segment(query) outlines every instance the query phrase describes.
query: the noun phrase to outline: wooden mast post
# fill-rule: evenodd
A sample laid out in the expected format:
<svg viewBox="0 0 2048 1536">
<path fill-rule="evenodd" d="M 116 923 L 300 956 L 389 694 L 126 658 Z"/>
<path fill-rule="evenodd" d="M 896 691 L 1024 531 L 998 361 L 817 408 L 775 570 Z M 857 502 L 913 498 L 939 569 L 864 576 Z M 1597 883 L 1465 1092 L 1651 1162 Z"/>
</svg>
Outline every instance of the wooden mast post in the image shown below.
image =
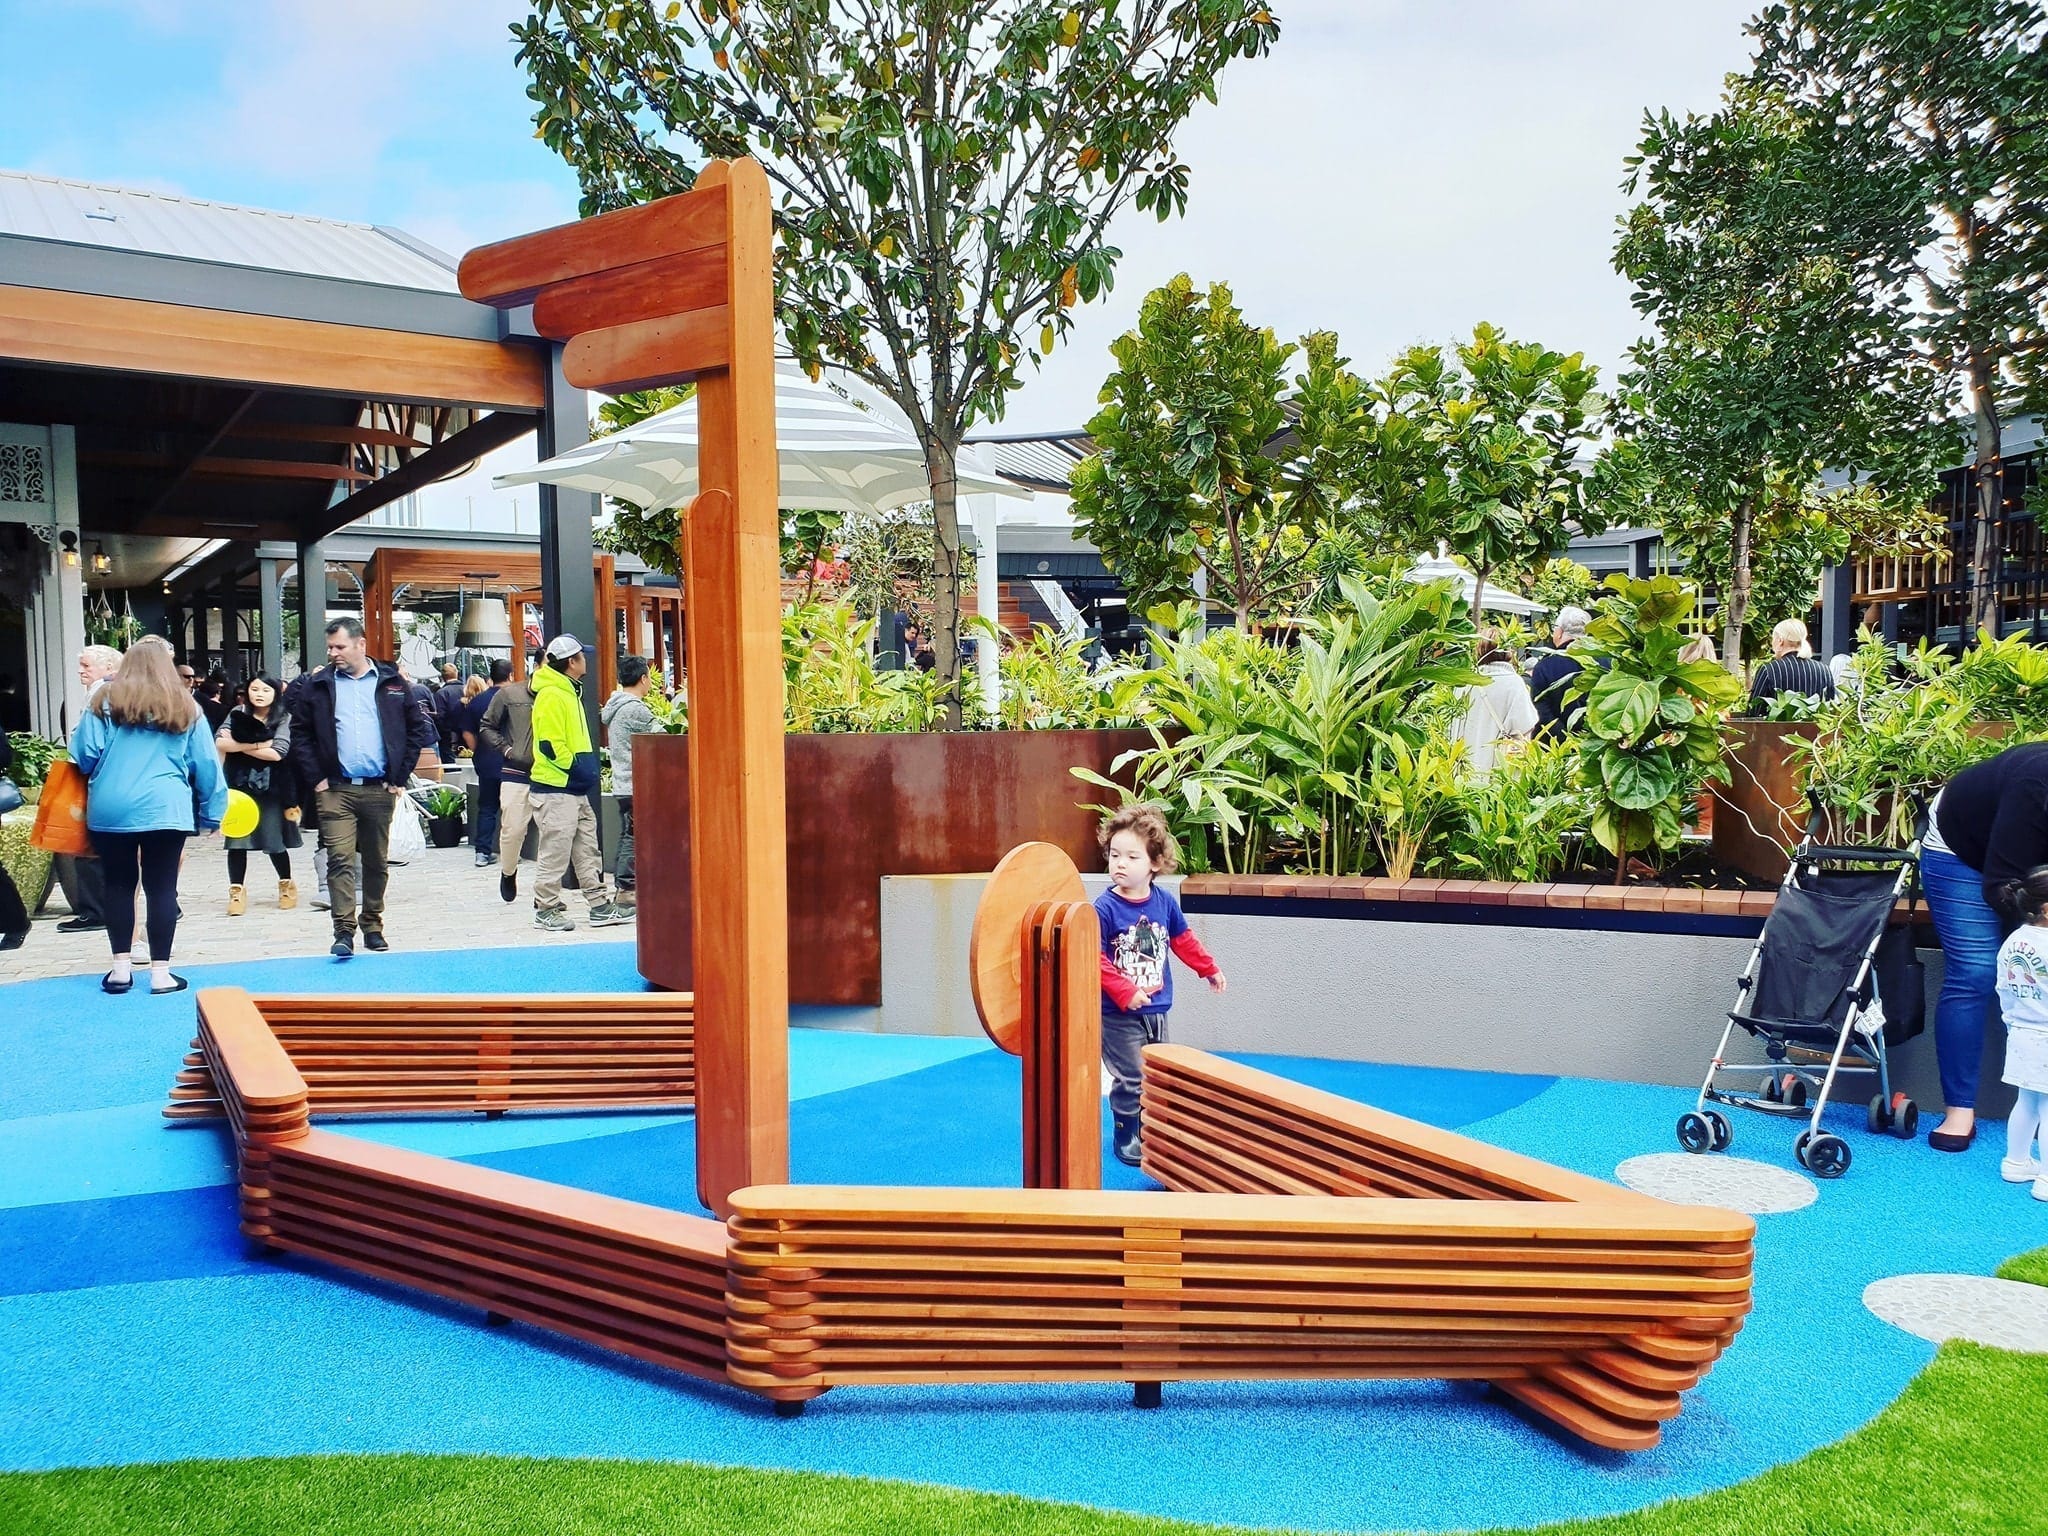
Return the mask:
<svg viewBox="0 0 2048 1536">
<path fill-rule="evenodd" d="M 778 489 L 773 383 L 772 219 L 768 181 L 758 162 L 745 159 L 706 166 L 691 192 L 472 251 L 460 267 L 463 294 L 507 309 L 531 302 L 536 331 L 566 343 L 561 364 L 571 385 L 607 393 L 694 380 L 699 387 L 699 490 L 683 521 L 684 619 L 688 651 L 699 1197 L 722 1218 L 736 1189 L 786 1182 L 788 981 Z"/>
</svg>

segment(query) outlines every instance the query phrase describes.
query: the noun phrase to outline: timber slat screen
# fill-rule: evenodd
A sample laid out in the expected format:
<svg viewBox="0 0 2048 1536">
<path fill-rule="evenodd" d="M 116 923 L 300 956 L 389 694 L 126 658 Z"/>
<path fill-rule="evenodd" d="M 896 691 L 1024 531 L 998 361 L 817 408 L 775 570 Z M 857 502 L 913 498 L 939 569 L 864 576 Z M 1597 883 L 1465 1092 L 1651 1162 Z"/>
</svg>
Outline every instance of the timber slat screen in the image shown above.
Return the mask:
<svg viewBox="0 0 2048 1536">
<path fill-rule="evenodd" d="M 310 1110 L 320 1116 L 649 1107 L 689 1108 L 694 1104 L 695 1078 L 692 998 L 678 994 L 620 995 L 288 997 L 249 998 L 231 988 L 198 995 L 202 1035 L 213 1015 L 241 1017 L 252 1007 L 303 1082 Z M 226 1109 L 201 1040 L 196 1040 L 163 1111 L 170 1120 L 218 1118 Z"/>
</svg>

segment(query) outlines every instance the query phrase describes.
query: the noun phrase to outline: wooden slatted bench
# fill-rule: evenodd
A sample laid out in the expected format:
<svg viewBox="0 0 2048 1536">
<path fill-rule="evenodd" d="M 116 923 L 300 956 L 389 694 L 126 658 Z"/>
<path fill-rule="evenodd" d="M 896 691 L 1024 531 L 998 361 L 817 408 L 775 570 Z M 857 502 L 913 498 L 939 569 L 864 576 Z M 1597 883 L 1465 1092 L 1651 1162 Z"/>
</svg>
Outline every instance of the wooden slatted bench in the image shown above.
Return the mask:
<svg viewBox="0 0 2048 1536">
<path fill-rule="evenodd" d="M 876 1189 L 770 1186 L 740 1191 L 730 1223 L 730 1379 L 783 1398 L 854 1384 L 1365 1376 L 1485 1379 L 1597 1445 L 1645 1449 L 1749 1311 L 1752 1222 L 1736 1213 L 1642 1201 L 1389 1200 L 1115 1192 Z"/>
<path fill-rule="evenodd" d="M 249 997 L 232 989 L 211 989 L 199 995 L 202 1034 L 208 1014 L 237 996 L 254 1007 L 304 1080 L 312 1113 L 323 1115 L 378 1115 L 460 1111 L 497 1114 L 516 1109 L 685 1108 L 695 1104 L 693 1000 L 688 994 L 511 996 Z M 218 1118 L 225 1110 L 216 1078 L 196 1039 L 163 1112 L 173 1120 Z"/>
<path fill-rule="evenodd" d="M 1405 1211 L 1447 1199 L 1611 1211 L 1640 1229 L 1610 1257 L 1657 1253 L 1682 1207 L 1185 1047 L 1155 1044 L 1144 1048 L 1144 1170 L 1172 1189 L 1263 1195 L 1367 1197 Z M 1695 1383 L 1741 1325 L 1739 1313 L 1720 1328 L 1703 1331 L 1697 1318 L 1673 1315 L 1658 1327 L 1513 1374 L 1489 1377 L 1501 1391 L 1599 1445 L 1634 1450 L 1656 1442 L 1655 1423 L 1677 1411 L 1679 1393 Z M 1716 1249 L 1723 1278 L 1738 1279 L 1746 1311 L 1754 1223 L 1731 1213 L 1712 1211 L 1734 1234 Z M 1510 1266 L 1541 1255 L 1502 1250 L 1495 1258 Z M 1504 1286 L 1544 1272 L 1540 1267 L 1503 1276 Z"/>
<path fill-rule="evenodd" d="M 237 1141 L 241 1229 L 259 1248 L 300 1253 L 482 1308 L 495 1320 L 520 1319 L 618 1352 L 710 1379 L 725 1380 L 726 1236 L 719 1222 L 312 1128 L 308 1085 L 269 1026 L 263 1005 L 234 988 L 201 992 L 199 1050 Z"/>
</svg>

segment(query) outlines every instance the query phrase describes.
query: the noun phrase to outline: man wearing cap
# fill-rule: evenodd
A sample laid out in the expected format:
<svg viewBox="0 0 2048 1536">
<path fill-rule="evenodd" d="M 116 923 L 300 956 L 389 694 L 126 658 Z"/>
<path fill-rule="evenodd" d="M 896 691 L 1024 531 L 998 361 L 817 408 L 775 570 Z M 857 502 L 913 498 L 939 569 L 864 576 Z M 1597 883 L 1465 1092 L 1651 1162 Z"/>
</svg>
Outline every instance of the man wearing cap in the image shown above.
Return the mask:
<svg viewBox="0 0 2048 1536">
<path fill-rule="evenodd" d="M 561 880 L 573 863 L 578 886 L 589 905 L 589 923 L 594 927 L 631 922 L 635 914 L 616 905 L 606 894 L 598 852 L 596 819 L 590 797 L 599 785 L 600 771 L 578 685 L 589 666 L 584 645 L 574 635 L 562 634 L 550 641 L 532 683 L 533 758 L 530 773 L 531 815 L 539 830 L 534 897 L 534 926 L 549 931 L 570 931 L 574 926 L 565 909 Z"/>
</svg>

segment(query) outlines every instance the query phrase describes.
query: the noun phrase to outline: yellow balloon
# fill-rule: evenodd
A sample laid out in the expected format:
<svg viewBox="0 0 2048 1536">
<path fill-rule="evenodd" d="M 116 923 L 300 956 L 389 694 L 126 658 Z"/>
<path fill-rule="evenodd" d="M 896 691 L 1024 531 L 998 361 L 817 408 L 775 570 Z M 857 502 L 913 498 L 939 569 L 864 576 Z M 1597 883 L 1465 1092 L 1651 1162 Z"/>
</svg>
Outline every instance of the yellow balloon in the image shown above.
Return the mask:
<svg viewBox="0 0 2048 1536">
<path fill-rule="evenodd" d="M 247 836 L 256 830 L 260 817 L 260 810 L 256 801 L 246 792 L 239 790 L 229 790 L 228 803 L 223 819 L 221 829 L 225 836 L 238 838 Z"/>
</svg>

